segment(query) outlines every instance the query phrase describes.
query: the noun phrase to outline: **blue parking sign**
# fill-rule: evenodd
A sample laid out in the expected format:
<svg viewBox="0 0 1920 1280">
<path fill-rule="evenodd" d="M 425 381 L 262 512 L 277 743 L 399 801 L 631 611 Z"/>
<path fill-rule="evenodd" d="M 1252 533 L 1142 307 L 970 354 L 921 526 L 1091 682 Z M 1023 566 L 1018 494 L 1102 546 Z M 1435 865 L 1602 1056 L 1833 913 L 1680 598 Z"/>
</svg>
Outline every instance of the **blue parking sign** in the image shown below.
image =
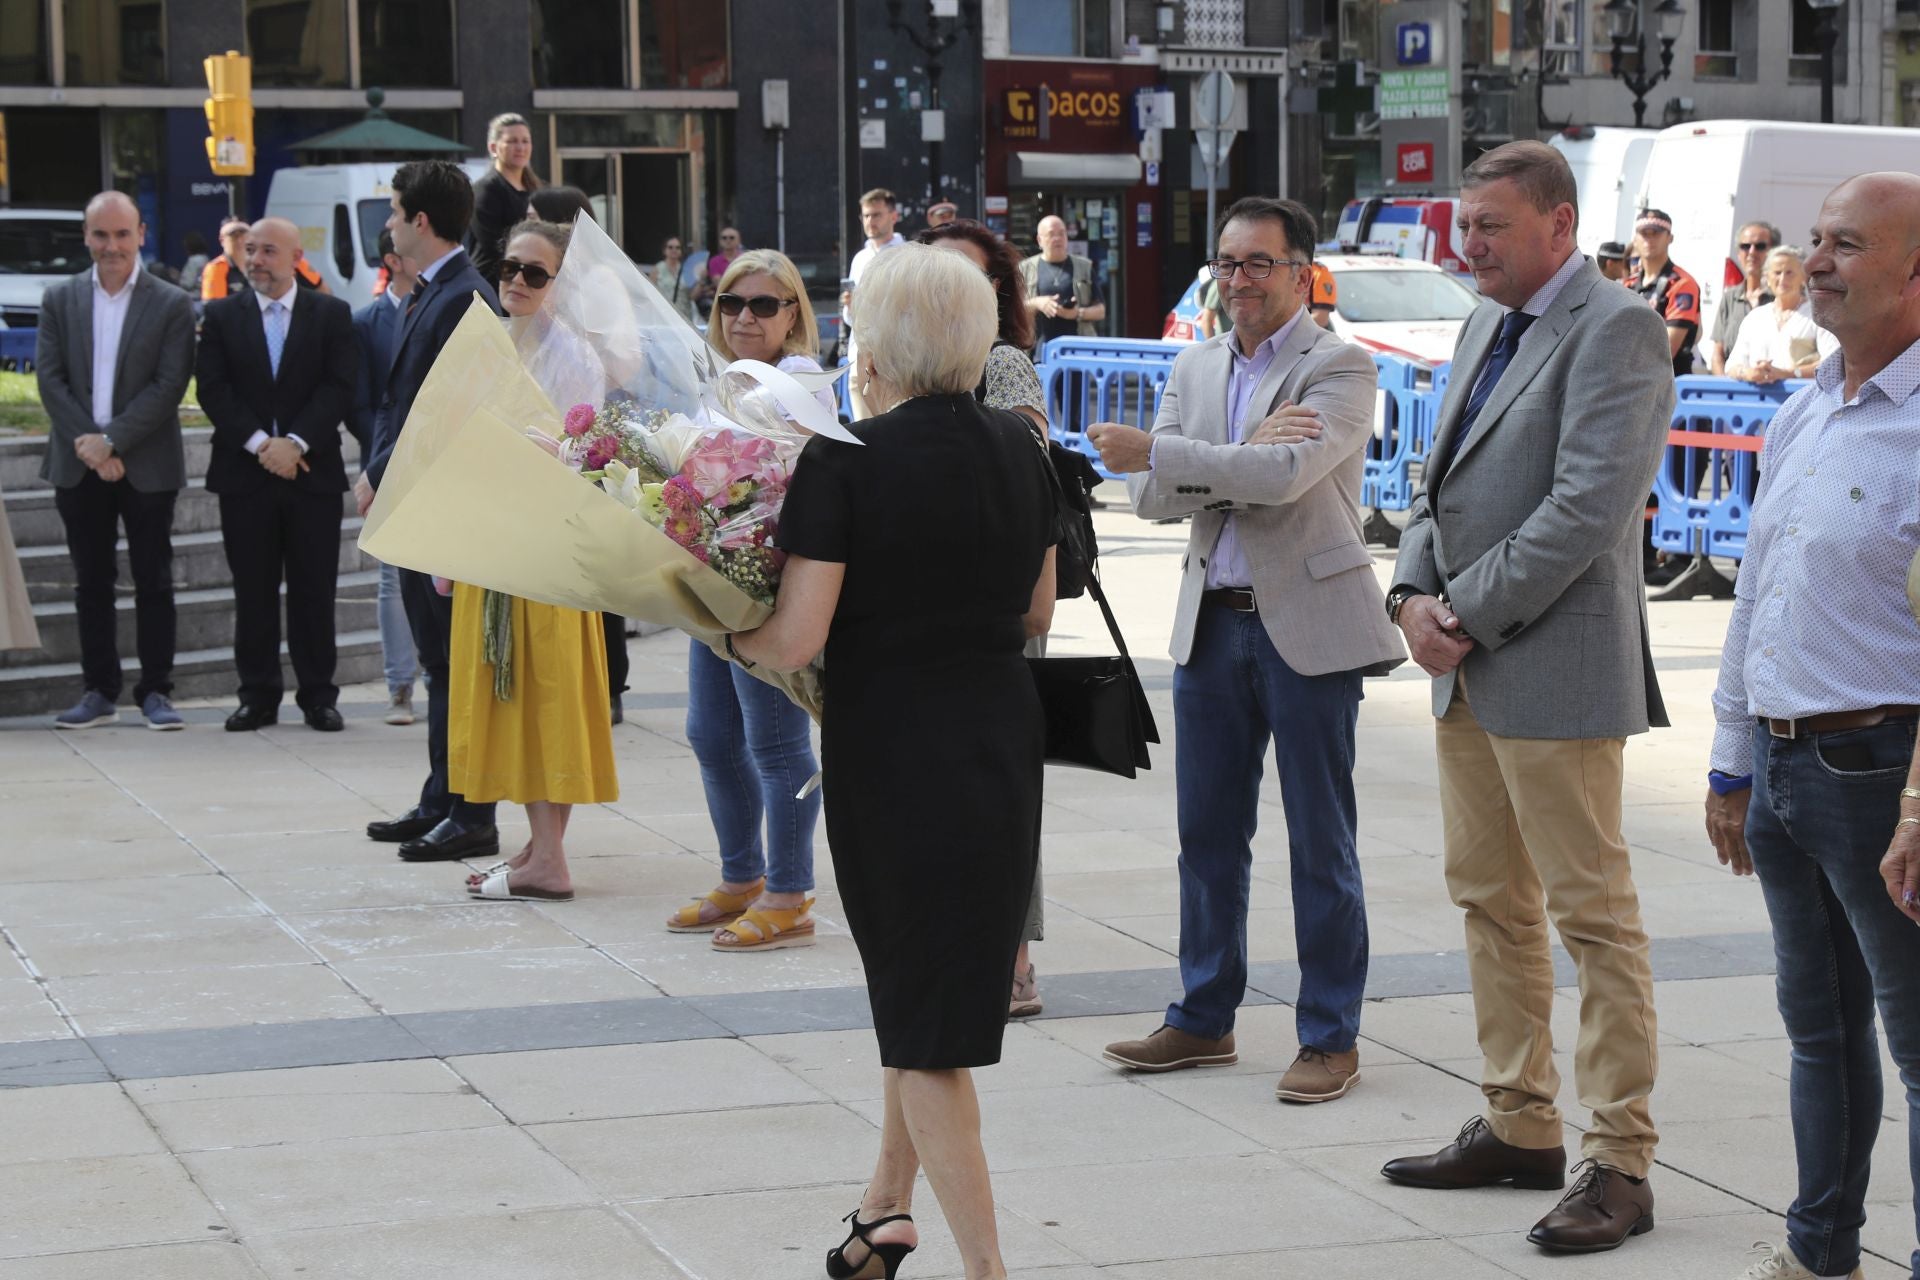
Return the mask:
<svg viewBox="0 0 1920 1280">
<path fill-rule="evenodd" d="M 1424 22 L 1405 22 L 1397 25 L 1397 59 L 1400 65 L 1430 65 L 1433 57 L 1433 45 L 1431 24 Z"/>
</svg>

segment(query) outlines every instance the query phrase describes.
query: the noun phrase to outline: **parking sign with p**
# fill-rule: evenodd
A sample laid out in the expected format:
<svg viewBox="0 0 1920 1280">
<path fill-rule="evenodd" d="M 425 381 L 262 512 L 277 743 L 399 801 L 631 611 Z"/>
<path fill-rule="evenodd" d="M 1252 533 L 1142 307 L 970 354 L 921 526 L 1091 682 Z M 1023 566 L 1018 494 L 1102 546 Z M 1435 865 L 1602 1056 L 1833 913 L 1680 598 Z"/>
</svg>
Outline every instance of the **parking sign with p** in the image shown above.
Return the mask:
<svg viewBox="0 0 1920 1280">
<path fill-rule="evenodd" d="M 1434 44 L 1431 24 L 1426 22 L 1404 22 L 1397 25 L 1397 60 L 1400 65 L 1430 65 L 1434 58 Z"/>
</svg>

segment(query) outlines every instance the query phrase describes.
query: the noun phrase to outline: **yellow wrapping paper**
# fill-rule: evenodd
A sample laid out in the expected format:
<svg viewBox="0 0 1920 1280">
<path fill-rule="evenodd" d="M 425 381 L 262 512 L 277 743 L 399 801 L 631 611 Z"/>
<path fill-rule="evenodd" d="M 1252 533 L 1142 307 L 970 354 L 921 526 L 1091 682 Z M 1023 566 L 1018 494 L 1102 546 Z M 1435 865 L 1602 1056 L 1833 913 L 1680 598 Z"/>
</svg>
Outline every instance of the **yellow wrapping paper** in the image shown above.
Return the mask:
<svg viewBox="0 0 1920 1280">
<path fill-rule="evenodd" d="M 535 601 L 587 611 L 602 611 L 674 627 L 717 649 L 726 634 L 756 628 L 771 613 L 594 484 L 556 460 L 525 434 L 532 429 L 558 441 L 562 417 L 524 368 L 504 324 L 478 295 L 432 367 L 399 436 L 359 539 L 360 548 L 383 562 Z M 751 673 L 775 685 L 817 719 L 822 703 L 817 672 L 771 673 L 758 666 Z"/>
</svg>

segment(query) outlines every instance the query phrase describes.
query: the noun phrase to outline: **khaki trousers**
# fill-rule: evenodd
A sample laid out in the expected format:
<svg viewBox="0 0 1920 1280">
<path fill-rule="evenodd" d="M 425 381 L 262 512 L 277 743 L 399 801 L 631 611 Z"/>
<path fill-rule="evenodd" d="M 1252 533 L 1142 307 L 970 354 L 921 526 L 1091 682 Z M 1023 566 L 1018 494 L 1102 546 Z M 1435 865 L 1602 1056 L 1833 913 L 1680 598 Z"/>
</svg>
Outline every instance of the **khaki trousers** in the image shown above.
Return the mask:
<svg viewBox="0 0 1920 1280">
<path fill-rule="evenodd" d="M 1447 884 L 1453 901 L 1466 911 L 1465 930 L 1490 1127 L 1502 1141 L 1524 1148 L 1555 1148 L 1565 1143 L 1550 1030 L 1554 983 L 1548 916 L 1575 963 L 1582 998 L 1574 1077 L 1580 1102 L 1593 1113 L 1581 1154 L 1633 1177 L 1647 1176 L 1657 1138 L 1647 1103 L 1657 1071 L 1656 1025 L 1648 947 L 1621 827 L 1624 739 L 1554 740 L 1503 738 L 1489 734 L 1473 719 L 1463 686 L 1436 728 Z"/>
</svg>

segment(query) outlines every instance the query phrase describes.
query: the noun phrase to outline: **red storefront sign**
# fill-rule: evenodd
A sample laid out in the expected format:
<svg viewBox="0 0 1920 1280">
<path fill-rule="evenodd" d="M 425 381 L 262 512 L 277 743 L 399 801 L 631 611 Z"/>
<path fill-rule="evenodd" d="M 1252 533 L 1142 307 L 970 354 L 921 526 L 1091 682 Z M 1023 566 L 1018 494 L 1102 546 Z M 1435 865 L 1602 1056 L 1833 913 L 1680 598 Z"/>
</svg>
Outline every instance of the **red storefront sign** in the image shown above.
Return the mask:
<svg viewBox="0 0 1920 1280">
<path fill-rule="evenodd" d="M 1400 184 L 1430 184 L 1434 177 L 1435 146 L 1432 142 L 1398 143 L 1394 179 Z"/>
</svg>

